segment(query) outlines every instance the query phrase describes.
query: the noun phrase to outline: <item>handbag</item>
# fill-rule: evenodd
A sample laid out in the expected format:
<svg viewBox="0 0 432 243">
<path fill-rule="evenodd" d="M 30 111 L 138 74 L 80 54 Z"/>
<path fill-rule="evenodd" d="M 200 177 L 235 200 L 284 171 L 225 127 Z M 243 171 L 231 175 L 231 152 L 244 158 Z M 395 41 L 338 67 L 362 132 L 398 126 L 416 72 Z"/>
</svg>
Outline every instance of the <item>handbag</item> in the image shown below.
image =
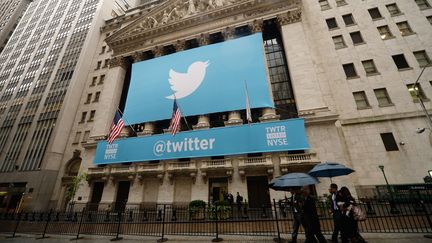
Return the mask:
<svg viewBox="0 0 432 243">
<path fill-rule="evenodd" d="M 353 216 L 356 221 L 365 221 L 366 219 L 366 215 L 362 209 L 358 206 L 353 206 L 352 208 L 352 212 Z"/>
</svg>

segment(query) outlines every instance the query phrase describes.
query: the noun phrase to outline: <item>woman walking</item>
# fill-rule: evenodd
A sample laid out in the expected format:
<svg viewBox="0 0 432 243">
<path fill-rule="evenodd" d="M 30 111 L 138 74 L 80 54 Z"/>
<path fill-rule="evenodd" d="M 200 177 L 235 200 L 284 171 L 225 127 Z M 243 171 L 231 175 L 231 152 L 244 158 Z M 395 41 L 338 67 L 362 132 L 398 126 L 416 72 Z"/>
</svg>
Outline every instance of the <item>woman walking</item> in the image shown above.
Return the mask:
<svg viewBox="0 0 432 243">
<path fill-rule="evenodd" d="M 342 243 L 349 243 L 347 242 L 356 243 L 367 243 L 364 239 L 360 234 L 358 228 L 358 223 L 353 214 L 353 207 L 356 206 L 356 202 L 352 195 L 347 187 L 342 187 L 338 193 L 339 195 L 337 203 L 340 208 L 341 214 L 341 227 Z"/>
</svg>

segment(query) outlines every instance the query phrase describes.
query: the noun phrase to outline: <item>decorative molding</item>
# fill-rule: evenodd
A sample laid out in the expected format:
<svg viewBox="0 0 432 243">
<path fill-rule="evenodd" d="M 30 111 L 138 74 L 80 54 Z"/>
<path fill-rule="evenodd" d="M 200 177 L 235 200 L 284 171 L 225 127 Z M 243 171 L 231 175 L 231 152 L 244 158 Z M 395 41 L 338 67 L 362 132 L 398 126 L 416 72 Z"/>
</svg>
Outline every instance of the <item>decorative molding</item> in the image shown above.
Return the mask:
<svg viewBox="0 0 432 243">
<path fill-rule="evenodd" d="M 159 57 L 163 55 L 164 52 L 163 47 L 159 46 L 156 46 L 152 51 L 155 57 Z"/>
<path fill-rule="evenodd" d="M 204 46 L 209 44 L 209 34 L 203 34 L 205 33 L 201 34 L 199 38 L 198 37 L 198 42 L 200 46 Z"/>
<path fill-rule="evenodd" d="M 280 25 L 286 25 L 298 22 L 302 21 L 301 20 L 301 16 L 302 12 L 301 9 L 294 9 L 296 10 L 289 11 L 283 14 L 281 14 L 277 15 L 277 19 Z"/>
<path fill-rule="evenodd" d="M 263 26 L 263 20 L 261 19 L 258 19 L 254 20 L 251 24 L 250 22 L 249 27 L 251 31 L 251 32 L 255 33 L 260 32 L 262 32 Z"/>
<path fill-rule="evenodd" d="M 144 58 L 144 53 L 140 52 L 134 52 L 136 53 L 132 54 L 132 58 L 134 62 L 139 62 L 143 60 L 144 60 L 145 56 Z"/>
<path fill-rule="evenodd" d="M 117 56 L 112 58 L 109 60 L 109 68 L 121 67 L 125 69 L 127 68 L 127 62 L 125 58 L 121 56 Z"/>
<path fill-rule="evenodd" d="M 178 40 L 174 45 L 176 52 L 177 52 L 185 50 L 186 46 L 186 41 L 182 40 Z"/>
<path fill-rule="evenodd" d="M 234 39 L 235 35 L 235 29 L 232 27 L 227 27 L 222 31 L 222 35 L 223 35 L 225 40 L 229 40 Z"/>
</svg>

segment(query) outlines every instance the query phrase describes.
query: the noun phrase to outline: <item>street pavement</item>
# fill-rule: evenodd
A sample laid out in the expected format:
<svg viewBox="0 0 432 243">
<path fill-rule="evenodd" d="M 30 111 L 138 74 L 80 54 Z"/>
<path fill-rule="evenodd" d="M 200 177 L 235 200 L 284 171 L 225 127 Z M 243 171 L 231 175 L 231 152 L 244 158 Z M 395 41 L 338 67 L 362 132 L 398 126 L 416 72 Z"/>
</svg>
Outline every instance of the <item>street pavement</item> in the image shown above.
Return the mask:
<svg viewBox="0 0 432 243">
<path fill-rule="evenodd" d="M 389 233 L 377 233 L 373 234 L 362 234 L 368 243 L 432 243 L 432 239 L 425 238 L 424 234 L 404 233 L 406 234 L 396 233 L 391 234 Z M 49 238 L 41 239 L 35 239 L 38 236 L 26 234 L 16 238 L 7 238 L 8 235 L 4 234 L 0 234 L 0 243 L 31 243 L 35 242 L 40 243 L 57 243 L 76 242 L 69 240 L 74 237 L 69 236 L 49 235 Z M 266 243 L 275 242 L 272 238 L 268 237 L 252 236 L 244 236 L 222 235 L 223 241 L 221 242 L 244 243 L 248 242 L 253 243 Z M 194 242 L 211 242 L 214 237 L 190 236 L 167 236 L 168 240 L 167 242 L 175 243 Z M 158 238 L 154 237 L 125 236 L 124 238 L 118 242 L 125 243 L 151 242 L 156 243 Z M 85 235 L 83 239 L 76 241 L 82 243 L 96 243 L 109 242 L 112 237 L 96 236 L 87 236 Z M 300 243 L 304 243 L 304 237 L 300 237 L 298 241 Z M 282 238 L 289 239 L 288 235 L 282 235 Z M 286 240 L 282 242 L 287 242 Z"/>
</svg>

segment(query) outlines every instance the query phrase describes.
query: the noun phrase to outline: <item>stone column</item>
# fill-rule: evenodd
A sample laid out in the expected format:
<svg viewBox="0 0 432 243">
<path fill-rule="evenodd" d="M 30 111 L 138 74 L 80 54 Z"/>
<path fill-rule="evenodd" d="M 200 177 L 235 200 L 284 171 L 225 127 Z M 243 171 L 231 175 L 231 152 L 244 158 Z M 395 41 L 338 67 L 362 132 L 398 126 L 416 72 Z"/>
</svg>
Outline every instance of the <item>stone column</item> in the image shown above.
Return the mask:
<svg viewBox="0 0 432 243">
<path fill-rule="evenodd" d="M 187 43 L 183 40 L 178 40 L 174 45 L 176 52 L 179 52 L 185 50 L 186 44 Z"/>
<path fill-rule="evenodd" d="M 148 122 L 144 124 L 144 130 L 142 132 L 138 133 L 138 135 L 145 136 L 152 135 L 154 132 L 155 128 L 155 124 L 152 122 Z"/>
<path fill-rule="evenodd" d="M 235 38 L 235 29 L 231 27 L 226 27 L 226 28 L 223 32 L 222 30 L 222 35 L 223 35 L 225 40 L 230 40 Z"/>
<path fill-rule="evenodd" d="M 194 130 L 205 129 L 209 128 L 210 126 L 209 116 L 207 115 L 200 115 L 198 118 L 198 122 L 195 126 L 194 124 L 193 127 Z"/>
<path fill-rule="evenodd" d="M 249 27 L 252 33 L 255 33 L 262 32 L 263 24 L 263 20 L 261 19 L 256 19 L 258 20 L 254 20 L 251 24 L 250 22 Z"/>
<path fill-rule="evenodd" d="M 126 59 L 120 56 L 112 58 L 109 62 L 109 69 L 106 75 L 106 80 L 104 86 L 104 90 L 100 98 L 100 103 L 105 105 L 98 107 L 97 111 L 97 118 L 93 127 L 93 136 L 103 136 L 108 134 L 111 126 L 115 111 L 117 110 L 123 88 L 124 80 L 126 72 L 128 65 Z"/>
<path fill-rule="evenodd" d="M 204 46 L 209 44 L 209 35 L 207 34 L 201 34 L 199 38 L 198 39 L 199 46 Z"/>
<path fill-rule="evenodd" d="M 164 51 L 163 52 L 163 47 L 159 46 L 156 46 L 152 51 L 154 55 L 155 59 L 157 57 L 161 57 L 163 55 Z"/>
<path fill-rule="evenodd" d="M 258 119 L 262 122 L 273 121 L 279 120 L 281 116 L 276 114 L 276 110 L 273 108 L 263 108 L 262 111 L 262 116 Z"/>
<path fill-rule="evenodd" d="M 298 97 L 309 97 L 306 99 L 295 99 L 300 113 L 303 110 L 320 109 L 326 107 L 320 88 L 317 71 L 314 62 L 311 57 L 314 55 L 313 50 L 309 47 L 305 31 L 301 19 L 301 9 L 295 9 L 286 13 L 278 15 L 277 19 L 281 27 L 282 36 L 287 62 L 289 67 L 293 90 L 297 98 Z"/>
<path fill-rule="evenodd" d="M 225 126 L 239 125 L 243 124 L 243 119 L 242 119 L 239 111 L 230 111 L 228 117 L 228 121 L 225 121 Z"/>
<path fill-rule="evenodd" d="M 134 63 L 139 62 L 143 60 L 144 60 L 144 53 L 140 52 L 136 52 L 132 55 L 133 61 Z"/>
</svg>

